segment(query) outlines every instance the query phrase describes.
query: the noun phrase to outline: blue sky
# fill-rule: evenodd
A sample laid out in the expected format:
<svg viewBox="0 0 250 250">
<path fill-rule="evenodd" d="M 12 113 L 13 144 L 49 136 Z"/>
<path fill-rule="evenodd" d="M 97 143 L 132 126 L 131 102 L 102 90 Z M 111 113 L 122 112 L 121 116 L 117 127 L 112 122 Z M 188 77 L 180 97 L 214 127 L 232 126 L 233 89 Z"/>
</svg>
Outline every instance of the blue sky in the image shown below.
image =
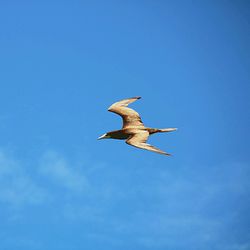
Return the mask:
<svg viewBox="0 0 250 250">
<path fill-rule="evenodd" d="M 250 185 L 249 122 L 250 8 L 249 1 L 45 1 L 1 1 L 0 6 L 0 139 L 0 248 L 6 250 L 79 249 L 98 250 L 128 249 L 145 250 L 250 250 Z M 130 105 L 140 113 L 145 124 L 152 127 L 179 127 L 177 132 L 153 135 L 148 142 L 174 155 L 168 157 L 130 147 L 122 141 L 109 140 L 97 141 L 96 138 L 104 133 L 121 127 L 121 119 L 106 110 L 114 101 L 133 96 L 142 96 L 142 99 Z"/>
</svg>

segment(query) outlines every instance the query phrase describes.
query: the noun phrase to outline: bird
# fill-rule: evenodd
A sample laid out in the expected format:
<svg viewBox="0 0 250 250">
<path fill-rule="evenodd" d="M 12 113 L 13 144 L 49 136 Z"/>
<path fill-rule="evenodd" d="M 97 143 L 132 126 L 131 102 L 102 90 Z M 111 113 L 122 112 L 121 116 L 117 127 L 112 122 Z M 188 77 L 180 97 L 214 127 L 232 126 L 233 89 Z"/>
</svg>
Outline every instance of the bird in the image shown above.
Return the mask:
<svg viewBox="0 0 250 250">
<path fill-rule="evenodd" d="M 108 132 L 99 137 L 98 140 L 103 139 L 111 139 L 126 140 L 127 144 L 138 148 L 147 150 L 155 152 L 161 154 L 165 155 L 170 156 L 171 154 L 165 152 L 147 143 L 146 143 L 149 136 L 156 133 L 169 132 L 177 130 L 177 128 L 166 128 L 162 129 L 145 127 L 142 121 L 140 115 L 133 109 L 126 107 L 130 104 L 142 98 L 138 96 L 136 97 L 129 98 L 113 103 L 108 109 L 108 111 L 112 112 L 121 116 L 123 120 L 123 124 L 122 129 Z"/>
</svg>

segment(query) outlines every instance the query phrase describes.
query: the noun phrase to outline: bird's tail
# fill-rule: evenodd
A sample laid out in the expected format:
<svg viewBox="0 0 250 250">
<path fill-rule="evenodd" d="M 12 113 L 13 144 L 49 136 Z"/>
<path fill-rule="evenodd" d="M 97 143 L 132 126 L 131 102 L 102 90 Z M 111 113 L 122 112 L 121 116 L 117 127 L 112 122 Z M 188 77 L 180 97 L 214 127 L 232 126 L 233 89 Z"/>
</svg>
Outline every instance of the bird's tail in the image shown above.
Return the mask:
<svg viewBox="0 0 250 250">
<path fill-rule="evenodd" d="M 175 131 L 178 129 L 176 128 L 165 128 L 163 129 L 159 129 L 158 132 L 170 132 Z"/>
<path fill-rule="evenodd" d="M 162 129 L 154 128 L 148 128 L 149 133 L 152 134 L 160 132 L 169 132 L 177 130 L 177 128 L 166 128 Z"/>
</svg>

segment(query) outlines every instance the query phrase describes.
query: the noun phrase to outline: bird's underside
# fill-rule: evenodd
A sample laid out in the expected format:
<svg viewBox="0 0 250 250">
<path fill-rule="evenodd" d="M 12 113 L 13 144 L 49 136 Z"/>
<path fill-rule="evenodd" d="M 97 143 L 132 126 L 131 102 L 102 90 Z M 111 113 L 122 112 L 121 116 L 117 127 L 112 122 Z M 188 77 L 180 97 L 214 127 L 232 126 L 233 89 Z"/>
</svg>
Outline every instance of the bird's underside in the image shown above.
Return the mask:
<svg viewBox="0 0 250 250">
<path fill-rule="evenodd" d="M 146 144 L 149 135 L 159 132 L 168 132 L 176 130 L 176 128 L 160 129 L 149 128 L 145 127 L 141 119 L 139 114 L 133 109 L 126 107 L 131 103 L 141 98 L 139 97 L 134 97 L 119 101 L 111 105 L 108 109 L 108 111 L 115 113 L 121 116 L 123 120 L 123 126 L 121 130 L 111 131 L 98 138 L 101 139 L 108 138 L 117 139 L 121 139 L 126 140 L 126 143 L 132 146 L 143 149 L 166 155 L 171 155 L 167 153 L 147 143 Z"/>
</svg>

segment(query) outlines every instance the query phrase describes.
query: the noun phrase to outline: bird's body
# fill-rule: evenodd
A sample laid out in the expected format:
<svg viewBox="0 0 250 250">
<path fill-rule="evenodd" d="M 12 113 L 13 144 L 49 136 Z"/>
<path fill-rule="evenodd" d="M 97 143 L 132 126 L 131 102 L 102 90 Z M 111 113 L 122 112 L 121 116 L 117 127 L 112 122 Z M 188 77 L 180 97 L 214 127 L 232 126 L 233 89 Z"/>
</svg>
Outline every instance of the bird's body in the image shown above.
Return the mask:
<svg viewBox="0 0 250 250">
<path fill-rule="evenodd" d="M 98 138 L 99 139 L 105 139 L 109 138 L 114 139 L 126 140 L 126 143 L 133 146 L 166 155 L 171 155 L 151 145 L 146 143 L 147 139 L 148 139 L 149 135 L 160 132 L 170 132 L 176 130 L 176 128 L 159 129 L 155 128 L 151 128 L 145 127 L 138 113 L 132 109 L 128 108 L 127 106 L 141 97 L 132 97 L 134 98 L 129 98 L 115 103 L 109 107 L 108 111 L 113 112 L 121 116 L 123 120 L 123 125 L 122 129 L 109 132 Z"/>
<path fill-rule="evenodd" d="M 162 129 L 147 128 L 147 127 L 142 128 L 138 128 L 134 127 L 136 128 L 127 128 L 119 130 L 111 131 L 107 133 L 106 134 L 110 136 L 110 138 L 114 139 L 118 139 L 123 140 L 127 139 L 134 134 L 139 133 L 146 131 L 150 134 L 149 135 L 159 132 L 165 132 L 160 130 Z"/>
</svg>

